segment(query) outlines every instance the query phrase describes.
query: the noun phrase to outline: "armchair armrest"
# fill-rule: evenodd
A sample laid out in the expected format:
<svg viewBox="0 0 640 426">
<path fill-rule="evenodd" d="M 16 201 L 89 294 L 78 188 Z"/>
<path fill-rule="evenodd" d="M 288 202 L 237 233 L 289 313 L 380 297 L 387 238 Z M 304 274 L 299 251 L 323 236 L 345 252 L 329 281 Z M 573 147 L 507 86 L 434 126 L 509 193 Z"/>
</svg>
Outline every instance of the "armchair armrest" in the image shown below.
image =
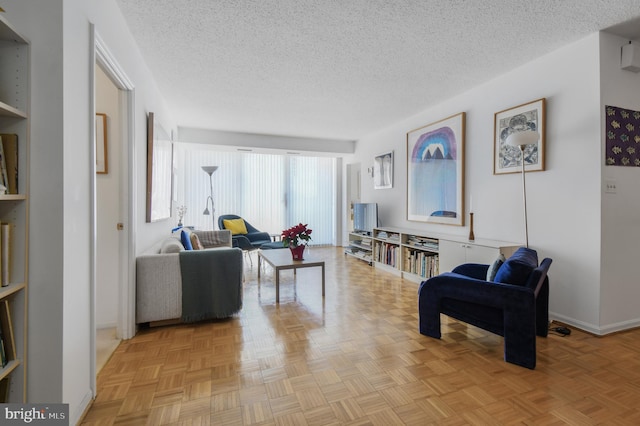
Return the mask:
<svg viewBox="0 0 640 426">
<path fill-rule="evenodd" d="M 471 263 L 468 263 L 457 266 L 451 272 L 463 275 L 480 280 L 485 280 L 486 278 L 489 265 L 483 264 Z"/>
<path fill-rule="evenodd" d="M 420 300 L 425 299 L 438 300 L 444 298 L 448 298 L 490 306 L 502 308 L 506 305 L 512 306 L 532 303 L 535 297 L 533 290 L 523 286 L 490 282 L 483 279 L 477 279 L 456 273 L 452 272 L 448 272 L 431 278 L 421 284 L 419 291 L 420 295 Z M 423 292 L 429 295 L 423 296 Z"/>
</svg>

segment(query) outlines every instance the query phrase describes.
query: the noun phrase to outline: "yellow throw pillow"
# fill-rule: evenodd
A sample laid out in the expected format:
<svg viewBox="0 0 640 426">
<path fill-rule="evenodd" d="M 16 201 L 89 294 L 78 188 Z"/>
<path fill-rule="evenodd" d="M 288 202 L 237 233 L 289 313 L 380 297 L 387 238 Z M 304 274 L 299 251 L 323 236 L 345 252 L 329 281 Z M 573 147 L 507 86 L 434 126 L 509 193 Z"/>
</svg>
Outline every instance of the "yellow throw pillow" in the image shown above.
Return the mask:
<svg viewBox="0 0 640 426">
<path fill-rule="evenodd" d="M 248 233 L 245 223 L 243 219 L 234 219 L 230 220 L 223 220 L 223 222 L 225 229 L 230 230 L 233 235 L 244 234 Z"/>
</svg>

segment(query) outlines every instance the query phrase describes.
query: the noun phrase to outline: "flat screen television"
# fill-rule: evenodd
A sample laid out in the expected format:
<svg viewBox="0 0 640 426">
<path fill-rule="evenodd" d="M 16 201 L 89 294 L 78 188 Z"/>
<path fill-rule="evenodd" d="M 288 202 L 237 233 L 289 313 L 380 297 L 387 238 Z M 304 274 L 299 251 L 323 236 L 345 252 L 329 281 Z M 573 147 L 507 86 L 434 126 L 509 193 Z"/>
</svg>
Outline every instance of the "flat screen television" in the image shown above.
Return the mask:
<svg viewBox="0 0 640 426">
<path fill-rule="evenodd" d="M 370 236 L 373 232 L 373 228 L 378 227 L 378 218 L 377 203 L 354 203 L 353 208 L 354 212 L 354 232 L 361 233 L 365 233 Z"/>
</svg>

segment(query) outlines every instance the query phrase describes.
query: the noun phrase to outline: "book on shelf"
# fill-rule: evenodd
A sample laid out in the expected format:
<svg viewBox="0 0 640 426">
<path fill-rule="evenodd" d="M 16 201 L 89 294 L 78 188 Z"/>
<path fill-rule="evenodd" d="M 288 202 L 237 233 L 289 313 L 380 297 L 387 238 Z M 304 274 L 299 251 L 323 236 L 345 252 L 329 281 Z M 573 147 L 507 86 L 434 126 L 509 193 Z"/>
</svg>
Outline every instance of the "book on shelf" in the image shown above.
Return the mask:
<svg viewBox="0 0 640 426">
<path fill-rule="evenodd" d="M 425 237 L 421 237 L 412 235 L 407 238 L 407 244 L 415 247 L 422 248 L 429 250 L 437 251 L 439 247 L 439 241 L 436 239 Z"/>
<path fill-rule="evenodd" d="M 6 166 L 6 161 L 4 153 L 2 140 L 0 136 L 0 183 L 4 188 L 0 188 L 0 194 L 8 194 L 8 178 Z"/>
<path fill-rule="evenodd" d="M 8 286 L 10 282 L 10 277 L 11 243 L 11 225 L 7 223 L 1 223 L 0 226 L 0 282 L 2 287 Z"/>
<path fill-rule="evenodd" d="M 2 368 L 3 368 L 8 364 L 8 360 L 5 347 L 4 336 L 1 330 L 0 331 L 0 360 Z"/>
<path fill-rule="evenodd" d="M 3 184 L 7 189 L 7 194 L 18 194 L 18 138 L 17 134 L 6 134 L 0 134 L 1 148 L 3 152 L 2 159 L 2 165 L 0 165 L 2 169 L 2 176 L 5 181 Z"/>
<path fill-rule="evenodd" d="M 9 391 L 8 392 L 9 386 L 9 379 L 10 378 L 6 377 L 4 379 L 0 380 L 0 403 L 5 403 L 8 401 Z"/>
<path fill-rule="evenodd" d="M 0 304 L 0 329 L 2 334 L 3 348 L 7 362 L 16 359 L 16 350 L 12 319 L 10 310 L 9 301 L 5 299 Z"/>
</svg>

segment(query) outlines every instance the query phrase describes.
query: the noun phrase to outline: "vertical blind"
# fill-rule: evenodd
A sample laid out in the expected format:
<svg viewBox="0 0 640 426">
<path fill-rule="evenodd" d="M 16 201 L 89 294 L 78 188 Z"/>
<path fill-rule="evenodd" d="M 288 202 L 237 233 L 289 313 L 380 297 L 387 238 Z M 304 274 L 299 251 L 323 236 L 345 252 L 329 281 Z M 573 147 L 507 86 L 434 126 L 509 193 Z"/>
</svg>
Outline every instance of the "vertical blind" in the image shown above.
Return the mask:
<svg viewBox="0 0 640 426">
<path fill-rule="evenodd" d="M 311 245 L 332 244 L 336 232 L 335 213 L 336 181 L 335 159 L 322 157 L 289 156 L 273 154 L 219 151 L 214 148 L 196 144 L 176 143 L 174 152 L 176 163 L 174 180 L 176 206 L 184 205 L 187 209 L 183 223 L 201 229 L 217 229 L 217 218 L 225 213 L 239 215 L 259 230 L 274 234 L 299 223 L 307 224 L 313 230 Z M 202 170 L 201 166 L 218 166 L 218 170 L 213 173 L 212 181 L 215 216 L 202 215 L 206 207 L 211 208 L 211 204 L 206 205 L 209 194 L 209 175 Z M 214 227 L 213 216 L 216 222 Z"/>
</svg>

